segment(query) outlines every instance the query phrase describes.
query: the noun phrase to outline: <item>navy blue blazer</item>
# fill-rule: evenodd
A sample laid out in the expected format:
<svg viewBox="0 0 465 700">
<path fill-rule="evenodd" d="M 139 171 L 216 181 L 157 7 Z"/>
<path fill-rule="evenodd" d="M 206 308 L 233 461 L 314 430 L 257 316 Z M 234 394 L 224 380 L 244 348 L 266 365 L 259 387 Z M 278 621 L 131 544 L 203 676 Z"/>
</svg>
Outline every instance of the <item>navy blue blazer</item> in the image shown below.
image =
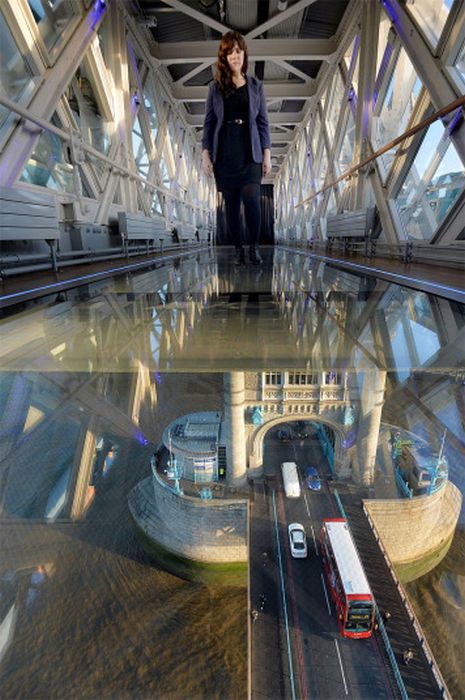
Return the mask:
<svg viewBox="0 0 465 700">
<path fill-rule="evenodd" d="M 271 149 L 271 143 L 266 102 L 262 83 L 254 77 L 246 76 L 249 99 L 249 129 L 253 161 L 259 163 L 263 161 L 263 150 L 267 148 Z M 210 83 L 206 106 L 202 143 L 202 150 L 207 149 L 214 164 L 217 158 L 219 133 L 224 120 L 224 100 L 219 84 L 216 80 Z"/>
</svg>

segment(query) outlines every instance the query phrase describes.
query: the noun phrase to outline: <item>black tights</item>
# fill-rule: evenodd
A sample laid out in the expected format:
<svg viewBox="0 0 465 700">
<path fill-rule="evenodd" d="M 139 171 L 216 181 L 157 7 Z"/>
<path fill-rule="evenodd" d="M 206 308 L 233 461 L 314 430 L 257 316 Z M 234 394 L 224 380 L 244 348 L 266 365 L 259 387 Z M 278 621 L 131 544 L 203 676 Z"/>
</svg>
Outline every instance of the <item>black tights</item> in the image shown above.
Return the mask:
<svg viewBox="0 0 465 700">
<path fill-rule="evenodd" d="M 234 241 L 234 246 L 239 247 L 245 243 L 256 245 L 259 239 L 260 227 L 261 220 L 260 213 L 260 184 L 250 183 L 240 188 L 230 189 L 223 191 L 223 195 L 225 204 L 226 220 L 229 241 Z M 245 241 L 241 240 L 240 209 L 241 199 L 243 204 L 245 218 L 248 234 Z"/>
</svg>

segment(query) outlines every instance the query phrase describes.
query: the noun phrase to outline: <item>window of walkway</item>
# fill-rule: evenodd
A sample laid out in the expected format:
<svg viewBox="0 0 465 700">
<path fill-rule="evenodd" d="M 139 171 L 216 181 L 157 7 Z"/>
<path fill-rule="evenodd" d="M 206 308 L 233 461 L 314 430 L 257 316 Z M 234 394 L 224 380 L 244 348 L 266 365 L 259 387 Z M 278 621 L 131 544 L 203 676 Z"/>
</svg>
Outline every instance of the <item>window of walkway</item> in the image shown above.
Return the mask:
<svg viewBox="0 0 465 700">
<path fill-rule="evenodd" d="M 69 34 L 72 23 L 72 18 L 81 14 L 81 10 L 78 3 L 68 0 L 47 0 L 47 2 L 40 2 L 40 0 L 28 0 L 28 4 L 32 15 L 36 23 L 41 37 L 48 51 L 53 53 Z"/>
<path fill-rule="evenodd" d="M 140 123 L 137 116 L 134 121 L 132 133 L 132 140 L 134 157 L 138 173 L 144 177 L 148 177 L 149 168 L 149 164 L 147 150 L 144 140 Z"/>
<path fill-rule="evenodd" d="M 21 98 L 25 97 L 31 93 L 35 83 L 32 71 L 24 56 L 22 56 L 7 24 L 3 16 L 0 11 L 0 84 L 2 93 L 11 100 L 22 102 Z M 9 109 L 0 104 L 0 136 L 2 133 L 3 127 L 7 122 L 11 122 L 14 118 Z"/>
<path fill-rule="evenodd" d="M 76 128 L 80 131 L 85 142 L 103 154 L 107 154 L 111 145 L 109 121 L 104 115 L 104 111 L 99 103 L 100 92 L 98 86 L 94 86 L 93 79 L 84 62 L 79 68 L 69 90 L 68 101 L 75 123 Z M 102 175 L 104 167 L 102 161 L 96 161 L 96 167 Z"/>
<path fill-rule="evenodd" d="M 392 74 L 385 95 L 380 94 L 377 101 L 373 121 L 373 143 L 375 150 L 380 148 L 404 132 L 407 128 L 422 86 L 415 70 L 404 49 L 401 49 L 396 60 L 391 67 Z M 382 166 L 383 181 L 385 181 L 395 157 L 396 147 L 388 151 L 377 160 Z"/>
<path fill-rule="evenodd" d="M 73 174 L 74 167 L 64 159 L 68 148 L 57 135 L 44 131 L 39 138 L 20 177 L 20 181 L 35 185 L 46 187 L 53 190 L 64 192 L 74 193 L 75 185 Z M 63 127 L 56 111 L 50 120 L 56 127 Z"/>
<path fill-rule="evenodd" d="M 402 237 L 420 240 L 429 240 L 465 187 L 465 178 L 464 167 L 446 130 L 440 122 L 434 122 L 427 130 L 421 146 L 396 198 L 396 203 L 403 225 Z"/>
<path fill-rule="evenodd" d="M 456 60 L 455 65 L 456 68 L 465 83 L 465 40 L 462 45 Z"/>
<path fill-rule="evenodd" d="M 407 0 L 407 9 L 419 27 L 426 38 L 434 48 L 436 47 L 444 27 L 453 4 L 454 0 Z"/>
<path fill-rule="evenodd" d="M 155 143 L 157 142 L 157 138 L 159 126 L 158 109 L 152 91 L 153 89 L 151 81 L 148 81 L 144 87 L 144 104 L 149 120 L 152 136 Z"/>
</svg>

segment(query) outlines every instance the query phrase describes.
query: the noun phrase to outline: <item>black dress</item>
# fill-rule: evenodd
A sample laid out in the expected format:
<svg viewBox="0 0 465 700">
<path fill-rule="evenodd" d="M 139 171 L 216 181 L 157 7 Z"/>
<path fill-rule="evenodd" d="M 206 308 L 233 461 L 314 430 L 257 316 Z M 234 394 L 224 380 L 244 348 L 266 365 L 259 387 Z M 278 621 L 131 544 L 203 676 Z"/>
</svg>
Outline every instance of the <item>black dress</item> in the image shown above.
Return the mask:
<svg viewBox="0 0 465 700">
<path fill-rule="evenodd" d="M 235 88 L 227 97 L 223 97 L 224 103 L 224 116 L 223 123 L 219 136 L 219 147 L 217 160 L 214 165 L 214 173 L 218 191 L 240 188 L 251 183 L 260 184 L 262 176 L 262 164 L 253 161 L 249 128 L 249 100 L 247 84 L 239 88 Z"/>
</svg>

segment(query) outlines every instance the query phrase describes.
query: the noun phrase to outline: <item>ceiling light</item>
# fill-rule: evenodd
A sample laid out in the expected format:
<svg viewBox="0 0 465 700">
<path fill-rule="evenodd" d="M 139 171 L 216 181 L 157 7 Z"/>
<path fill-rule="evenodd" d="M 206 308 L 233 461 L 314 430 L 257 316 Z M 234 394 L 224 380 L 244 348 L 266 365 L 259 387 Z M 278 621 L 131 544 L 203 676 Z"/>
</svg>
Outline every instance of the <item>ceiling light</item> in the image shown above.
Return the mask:
<svg viewBox="0 0 465 700">
<path fill-rule="evenodd" d="M 287 9 L 288 4 L 288 0 L 278 0 L 277 7 L 278 11 L 283 11 Z"/>
</svg>

